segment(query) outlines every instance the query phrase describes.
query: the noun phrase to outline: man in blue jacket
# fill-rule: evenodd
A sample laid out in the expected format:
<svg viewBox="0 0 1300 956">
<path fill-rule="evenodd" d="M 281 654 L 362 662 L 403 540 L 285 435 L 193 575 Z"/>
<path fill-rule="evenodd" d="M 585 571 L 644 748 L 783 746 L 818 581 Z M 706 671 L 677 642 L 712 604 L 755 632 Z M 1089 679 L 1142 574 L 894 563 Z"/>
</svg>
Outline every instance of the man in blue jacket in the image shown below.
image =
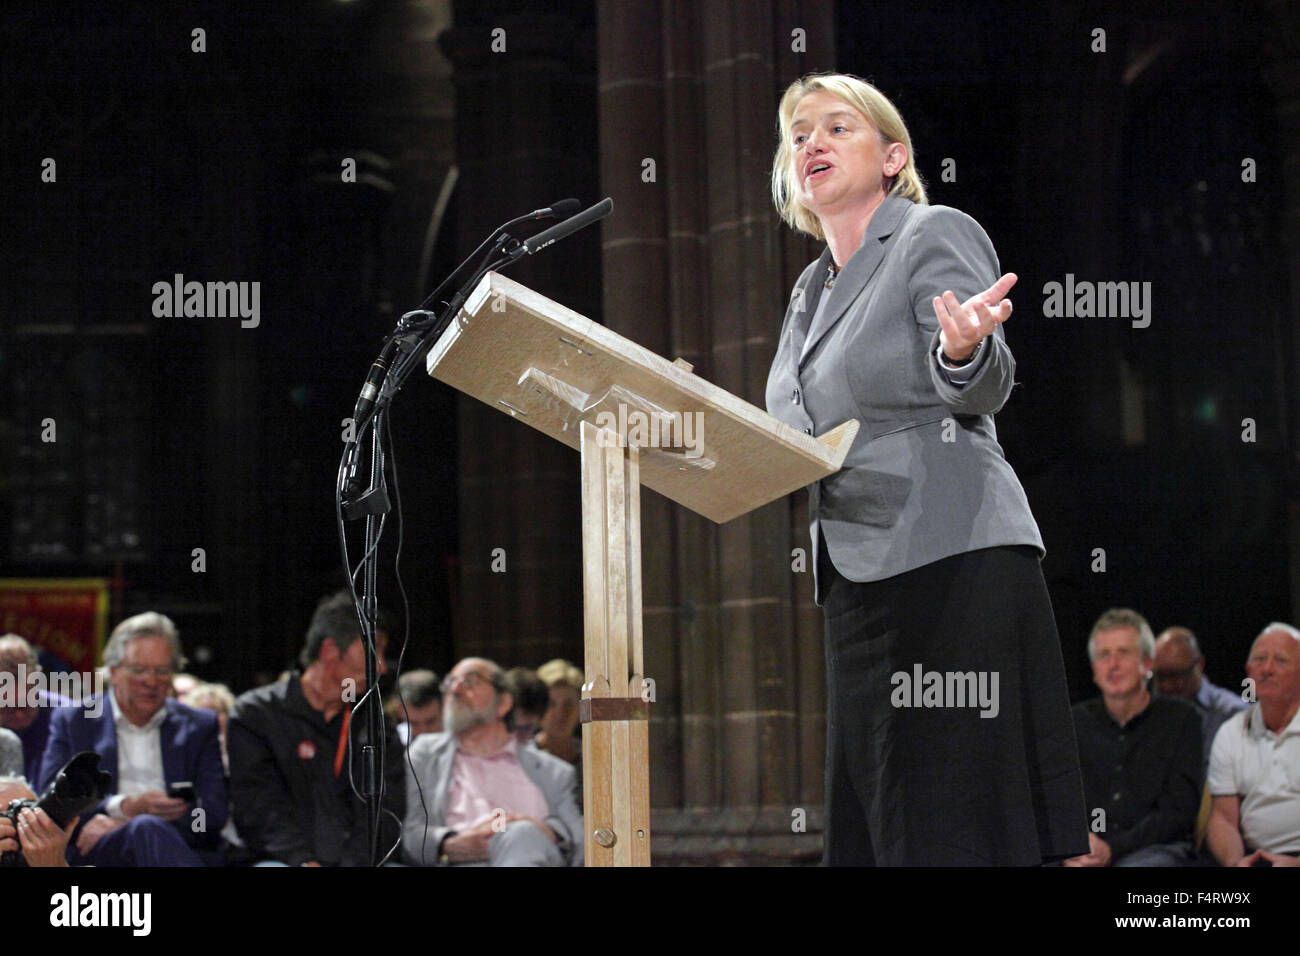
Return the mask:
<svg viewBox="0 0 1300 956">
<path fill-rule="evenodd" d="M 119 866 L 203 866 L 205 861 L 198 851 L 214 850 L 227 817 L 227 796 L 215 713 L 188 707 L 167 696 L 172 676 L 185 665 L 175 625 L 166 616 L 149 611 L 121 622 L 112 634 L 103 657 L 109 672 L 108 706 L 98 697 L 55 712 L 42 764 L 41 790 L 77 752 L 92 751 L 101 754 L 101 769 L 112 775 L 113 793 L 86 815 L 67 852 L 72 865 Z M 192 788 L 173 793 L 173 785 L 192 784 Z"/>
<path fill-rule="evenodd" d="M 45 776 L 42 763 L 54 712 L 58 708 L 71 705 L 72 701 L 38 685 L 28 689 L 23 705 L 6 706 L 7 702 L 0 699 L 0 727 L 13 731 L 21 741 L 24 765 L 23 774 L 33 787 Z M 0 635 L 0 672 L 8 676 L 15 686 L 27 686 L 31 681 L 31 676 L 41 671 L 37 652 L 27 640 L 16 634 Z"/>
</svg>

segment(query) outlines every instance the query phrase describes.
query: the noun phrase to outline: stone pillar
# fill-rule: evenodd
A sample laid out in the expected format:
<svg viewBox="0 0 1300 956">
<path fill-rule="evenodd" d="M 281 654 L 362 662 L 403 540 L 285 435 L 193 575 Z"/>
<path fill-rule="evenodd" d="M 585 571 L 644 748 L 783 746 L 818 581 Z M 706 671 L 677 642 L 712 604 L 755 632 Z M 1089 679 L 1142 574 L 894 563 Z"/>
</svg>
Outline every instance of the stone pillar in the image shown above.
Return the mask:
<svg viewBox="0 0 1300 956">
<path fill-rule="evenodd" d="M 757 4 L 604 0 L 598 3 L 600 170 L 602 188 L 617 204 L 603 244 L 605 324 L 668 358 L 684 357 L 701 376 L 760 406 L 783 310 L 793 279 L 817 251 L 780 225 L 769 198 L 768 177 L 775 141 L 775 110 L 781 90 L 801 73 L 834 65 L 829 2 Z M 807 546 L 806 499 L 802 492 L 720 527 L 648 492 L 643 498 L 643 563 L 646 671 L 657 682 L 651 729 L 652 851 L 658 861 L 816 857 L 821 851 L 816 834 L 791 834 L 792 809 L 814 810 L 821 802 L 824 737 L 821 620 L 811 600 L 811 571 L 792 573 L 792 549 Z M 792 50 L 793 30 L 802 28 L 806 54 Z"/>
<path fill-rule="evenodd" d="M 570 4 L 558 13 L 530 14 L 528 4 L 514 1 L 486 11 L 456 4 L 454 26 L 439 37 L 442 48 L 453 64 L 456 105 L 456 151 L 460 172 L 454 205 L 459 261 L 504 221 L 572 195 L 589 204 L 597 198 L 593 49 L 586 4 Z M 507 665 L 537 666 L 553 656 L 581 657 L 582 638 L 580 493 L 578 456 L 570 449 L 470 398 L 458 398 L 460 583 L 453 657 L 484 655 Z M 599 229 L 590 228 L 511 268 L 509 276 L 592 318 L 599 318 Z"/>
</svg>

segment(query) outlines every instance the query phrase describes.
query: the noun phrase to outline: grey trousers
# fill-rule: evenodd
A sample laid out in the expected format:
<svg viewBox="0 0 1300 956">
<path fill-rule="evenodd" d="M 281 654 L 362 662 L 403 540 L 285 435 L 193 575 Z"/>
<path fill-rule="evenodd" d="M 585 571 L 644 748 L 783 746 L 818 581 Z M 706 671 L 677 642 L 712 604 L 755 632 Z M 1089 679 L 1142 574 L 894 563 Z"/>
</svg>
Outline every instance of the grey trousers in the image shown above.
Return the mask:
<svg viewBox="0 0 1300 956">
<path fill-rule="evenodd" d="M 508 823 L 505 829 L 491 837 L 488 843 L 489 859 L 485 861 L 456 864 L 451 866 L 478 867 L 561 867 L 566 864 L 558 848 L 536 825 L 526 820 L 516 820 Z"/>
<path fill-rule="evenodd" d="M 536 825 L 526 820 L 516 820 L 508 823 L 505 829 L 491 838 L 488 845 L 489 853 L 488 866 L 542 867 L 556 867 L 566 865 L 558 848 Z"/>
</svg>

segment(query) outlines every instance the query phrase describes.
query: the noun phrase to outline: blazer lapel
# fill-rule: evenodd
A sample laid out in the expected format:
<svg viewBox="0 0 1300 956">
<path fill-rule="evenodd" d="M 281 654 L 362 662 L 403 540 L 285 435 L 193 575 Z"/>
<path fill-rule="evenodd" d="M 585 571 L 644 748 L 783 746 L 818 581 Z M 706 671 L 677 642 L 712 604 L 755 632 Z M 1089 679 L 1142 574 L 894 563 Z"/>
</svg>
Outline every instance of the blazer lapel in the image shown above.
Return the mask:
<svg viewBox="0 0 1300 956">
<path fill-rule="evenodd" d="M 873 215 L 859 248 L 845 265 L 830 293 L 830 298 L 820 319 L 810 328 L 799 355 L 799 364 L 801 369 L 818 343 L 846 313 L 850 304 L 856 299 L 873 276 L 883 260 L 885 249 L 884 243 L 893 233 L 912 202 L 900 197 L 891 196 L 886 198 Z"/>
<path fill-rule="evenodd" d="M 803 352 L 804 345 L 807 339 L 812 318 L 816 312 L 821 296 L 824 292 L 824 280 L 827 274 L 827 268 L 832 260 L 829 247 L 823 252 L 804 286 L 797 287 L 792 303 L 799 306 L 792 314 L 788 331 L 793 358 L 797 361 Z"/>
<path fill-rule="evenodd" d="M 430 817 L 440 825 L 445 825 L 449 791 L 452 778 L 453 766 L 457 745 L 456 737 L 448 732 L 446 744 L 436 756 L 435 771 L 434 779 L 443 782 L 439 792 L 434 795 L 434 806 Z"/>
<path fill-rule="evenodd" d="M 166 703 L 168 713 L 159 727 L 159 732 L 164 780 L 168 784 L 184 781 L 186 777 L 182 754 L 175 744 L 181 718 L 173 709 L 170 698 Z"/>
<path fill-rule="evenodd" d="M 112 775 L 113 791 L 117 792 L 119 781 L 118 750 L 116 736 L 116 727 L 111 703 L 105 695 L 100 716 L 99 737 L 99 746 L 94 749 L 101 754 L 100 769 L 108 772 Z"/>
<path fill-rule="evenodd" d="M 548 812 L 553 812 L 557 804 L 553 793 L 550 779 L 543 773 L 538 755 L 532 751 L 530 744 L 518 748 L 517 753 L 518 761 L 522 770 L 530 780 L 542 793 L 548 806 Z"/>
</svg>

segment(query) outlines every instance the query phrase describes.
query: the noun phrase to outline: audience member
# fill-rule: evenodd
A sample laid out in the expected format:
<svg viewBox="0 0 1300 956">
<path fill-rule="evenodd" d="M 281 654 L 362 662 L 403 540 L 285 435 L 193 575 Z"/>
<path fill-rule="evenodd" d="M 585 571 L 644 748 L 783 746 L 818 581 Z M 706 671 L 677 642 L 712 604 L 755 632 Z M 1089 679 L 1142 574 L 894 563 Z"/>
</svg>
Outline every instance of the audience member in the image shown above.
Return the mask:
<svg viewBox="0 0 1300 956">
<path fill-rule="evenodd" d="M 24 771 L 24 762 L 22 742 L 14 732 L 0 727 L 0 776 L 21 776 Z"/>
<path fill-rule="evenodd" d="M 68 852 L 70 863 L 103 866 L 204 866 L 204 860 L 196 850 L 214 849 L 228 813 L 216 715 L 186 706 L 168 696 L 173 674 L 185 664 L 175 626 L 169 618 L 152 611 L 123 620 L 113 632 L 104 653 L 110 683 L 108 708 L 95 696 L 77 706 L 56 709 L 42 765 L 41 788 L 78 752 L 93 751 L 102 755 L 101 768 L 112 777 L 112 794 L 86 815 Z M 189 783 L 203 813 L 196 813 L 186 797 L 170 795 L 171 786 Z"/>
<path fill-rule="evenodd" d="M 17 825 L 6 817 L 0 815 L 0 853 L 11 851 L 20 852 L 28 867 L 68 867 L 65 854 L 68 842 L 79 821 L 76 817 L 62 830 L 43 810 L 28 806 L 19 812 Z M 33 800 L 37 797 L 21 775 L 0 775 L 0 810 L 6 809 L 11 801 L 21 799 Z"/>
<path fill-rule="evenodd" d="M 1180 627 L 1169 627 L 1156 639 L 1154 659 L 1154 688 L 1160 695 L 1185 699 L 1197 709 L 1202 721 L 1202 776 L 1203 780 L 1208 764 L 1212 743 L 1219 727 L 1234 714 L 1246 708 L 1247 704 L 1240 695 L 1214 685 L 1204 675 L 1206 659 L 1199 646 L 1196 637 L 1190 630 Z"/>
<path fill-rule="evenodd" d="M 204 683 L 201 679 L 190 673 L 178 673 L 173 676 L 169 692 L 169 696 L 182 699 L 190 692 Z"/>
<path fill-rule="evenodd" d="M 407 800 L 403 847 L 407 861 L 417 864 L 469 864 L 500 866 L 579 866 L 583 858 L 583 824 L 577 801 L 577 778 L 573 767 L 530 744 L 520 746 L 505 721 L 514 704 L 500 667 L 488 660 L 469 657 L 457 664 L 444 684 L 444 732 L 416 738 L 408 749 Z"/>
<path fill-rule="evenodd" d="M 1066 861 L 1066 866 L 1157 866 L 1190 865 L 1194 860 L 1191 839 L 1200 798 L 1201 745 L 1200 716 L 1185 700 L 1152 696 L 1146 688 L 1154 657 L 1154 639 L 1148 623 L 1139 613 L 1126 609 L 1111 609 L 1102 615 L 1094 625 L 1087 645 L 1095 681 L 1102 695 L 1074 706 L 1073 713 L 1090 821 L 1090 853 Z"/>
<path fill-rule="evenodd" d="M 504 674 L 505 684 L 514 702 L 512 713 L 513 731 L 518 743 L 523 744 L 530 742 L 539 729 L 541 721 L 550 704 L 550 691 L 546 683 L 539 678 L 536 672 L 524 667 L 515 667 Z"/>
<path fill-rule="evenodd" d="M 27 707 L 7 706 L 0 701 L 0 726 L 16 733 L 22 743 L 24 764 L 23 774 L 27 780 L 37 783 L 44 778 L 43 760 L 54 710 L 72 704 L 68 699 L 40 688 L 31 688 L 27 694 Z M 41 671 L 37 651 L 23 638 L 16 634 L 7 634 L 0 638 L 0 671 L 11 675 L 16 683 L 25 683 L 27 675 Z"/>
<path fill-rule="evenodd" d="M 1207 842 L 1216 860 L 1226 866 L 1300 866 L 1300 631 L 1288 624 L 1270 623 L 1254 641 L 1245 668 L 1258 700 L 1223 724 L 1215 739 L 1210 759 L 1209 784 L 1212 802 Z"/>
<path fill-rule="evenodd" d="M 193 708 L 212 711 L 217 715 L 222 760 L 227 776 L 229 775 L 229 764 L 227 742 L 228 719 L 235 703 L 234 695 L 224 683 L 199 683 L 184 693 L 180 698 L 182 702 Z"/>
<path fill-rule="evenodd" d="M 345 590 L 319 602 L 308 629 L 300 659 L 303 671 L 290 673 L 275 683 L 240 695 L 228 724 L 232 802 L 238 833 L 256 859 L 267 865 L 310 866 L 367 866 L 370 861 L 366 806 L 353 790 L 363 782 L 363 749 L 368 741 L 364 719 L 352 727 L 352 709 L 366 691 L 365 647 L 351 594 Z M 383 853 L 400 838 L 399 824 L 404 810 L 403 747 L 391 728 L 376 749 L 382 757 L 382 808 L 379 844 Z M 387 672 L 383 657 L 389 638 L 383 629 L 375 632 L 379 675 Z"/>
<path fill-rule="evenodd" d="M 229 790 L 229 765 L 227 735 L 229 714 L 233 710 L 235 702 L 234 695 L 224 683 L 201 683 L 183 694 L 182 702 L 190 706 L 215 712 L 219 723 L 219 738 L 223 765 Z M 228 865 L 238 865 L 250 862 L 247 849 L 238 834 L 234 819 L 234 810 L 232 804 L 225 825 L 221 833 L 223 840 L 222 855 Z"/>
<path fill-rule="evenodd" d="M 443 698 L 439 680 L 432 670 L 416 670 L 401 675 L 397 683 L 397 692 L 393 694 L 390 702 L 392 716 L 397 722 L 397 734 L 403 744 L 408 746 L 412 739 L 424 734 L 442 731 L 442 716 Z"/>
<path fill-rule="evenodd" d="M 554 659 L 538 668 L 537 675 L 548 687 L 549 705 L 541 720 L 535 742 L 539 748 L 572 764 L 581 766 L 581 738 L 579 734 L 579 704 L 583 679 L 582 671 L 566 660 Z"/>
</svg>

